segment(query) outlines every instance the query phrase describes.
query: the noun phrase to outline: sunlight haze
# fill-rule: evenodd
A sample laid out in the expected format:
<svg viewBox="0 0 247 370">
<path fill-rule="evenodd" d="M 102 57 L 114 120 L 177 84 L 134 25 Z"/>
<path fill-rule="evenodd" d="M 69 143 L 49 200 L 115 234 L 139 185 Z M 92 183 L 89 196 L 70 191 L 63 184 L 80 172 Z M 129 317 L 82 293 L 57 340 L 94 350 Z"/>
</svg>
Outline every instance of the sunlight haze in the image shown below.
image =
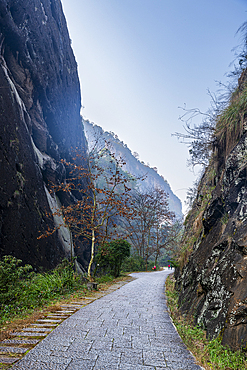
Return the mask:
<svg viewBox="0 0 247 370">
<path fill-rule="evenodd" d="M 183 131 L 182 122 L 178 119 L 182 112 L 178 107 L 197 108 L 205 112 L 209 107 L 210 100 L 207 90 L 217 92 L 217 81 L 227 82 L 226 72 L 231 71 L 230 63 L 234 60 L 233 48 L 240 44 L 241 38 L 236 32 L 246 19 L 247 2 L 240 0 L 176 0 L 172 1 L 162 0 L 62 0 L 64 12 L 66 17 L 73 49 L 78 64 L 83 106 L 82 115 L 105 130 L 114 132 L 134 152 L 138 152 L 142 161 L 158 168 L 158 172 L 166 178 L 175 194 L 184 202 L 186 195 L 186 189 L 190 187 L 195 179 L 193 172 L 187 167 L 188 149 L 185 145 L 179 143 L 176 137 L 171 136 L 174 132 Z"/>
</svg>

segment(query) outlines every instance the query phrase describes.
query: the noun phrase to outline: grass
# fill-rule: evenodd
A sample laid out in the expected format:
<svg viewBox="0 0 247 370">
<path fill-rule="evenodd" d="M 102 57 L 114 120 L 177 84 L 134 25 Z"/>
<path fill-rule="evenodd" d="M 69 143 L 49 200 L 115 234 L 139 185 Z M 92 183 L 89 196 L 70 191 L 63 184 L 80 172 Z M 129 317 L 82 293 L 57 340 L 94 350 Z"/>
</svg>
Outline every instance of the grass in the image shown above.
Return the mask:
<svg viewBox="0 0 247 370">
<path fill-rule="evenodd" d="M 221 114 L 218 118 L 216 125 L 215 135 L 225 148 L 225 153 L 228 154 L 239 138 L 242 134 L 243 130 L 243 126 L 244 116 L 247 106 L 247 86 L 245 86 L 241 92 L 238 89 L 233 93 L 231 101 L 229 105 Z"/>
<path fill-rule="evenodd" d="M 166 280 L 166 291 L 167 301 L 171 316 L 179 334 L 187 347 L 194 355 L 201 366 L 208 370 L 240 370 L 247 369 L 247 361 L 246 354 L 240 350 L 235 352 L 231 351 L 228 347 L 221 346 L 219 339 L 211 340 L 212 341 L 207 340 L 205 331 L 201 328 L 195 327 L 179 313 L 178 306 L 178 293 L 175 289 L 175 280 L 173 276 L 169 276 Z"/>
<path fill-rule="evenodd" d="M 114 279 L 115 278 L 111 275 L 104 275 L 100 277 L 98 277 L 94 280 L 99 284 L 112 282 Z"/>
</svg>

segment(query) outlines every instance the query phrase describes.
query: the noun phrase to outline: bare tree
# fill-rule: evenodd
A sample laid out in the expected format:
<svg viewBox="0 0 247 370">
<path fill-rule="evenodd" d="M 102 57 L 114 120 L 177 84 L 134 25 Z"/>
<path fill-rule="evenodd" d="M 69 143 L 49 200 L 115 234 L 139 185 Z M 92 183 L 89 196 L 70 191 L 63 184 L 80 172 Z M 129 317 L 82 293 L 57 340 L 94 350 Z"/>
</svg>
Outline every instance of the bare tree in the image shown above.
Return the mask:
<svg viewBox="0 0 247 370">
<path fill-rule="evenodd" d="M 171 223 L 174 217 L 173 213 L 169 211 L 167 195 L 163 190 L 157 188 L 144 192 L 135 191 L 132 195 L 132 202 L 134 211 L 133 217 L 123 220 L 124 226 L 129 235 L 129 239 L 133 247 L 144 260 L 147 269 L 148 258 L 153 255 L 155 251 L 159 254 L 159 249 L 161 246 L 161 231 L 167 224 Z"/>
</svg>

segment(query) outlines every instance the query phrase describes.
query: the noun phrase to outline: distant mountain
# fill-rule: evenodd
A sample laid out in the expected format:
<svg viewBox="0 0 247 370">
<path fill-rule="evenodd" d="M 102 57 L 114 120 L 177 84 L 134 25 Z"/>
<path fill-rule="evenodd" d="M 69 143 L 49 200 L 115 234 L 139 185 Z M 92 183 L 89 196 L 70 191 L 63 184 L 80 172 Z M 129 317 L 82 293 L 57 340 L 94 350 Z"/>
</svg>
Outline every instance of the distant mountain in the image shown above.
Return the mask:
<svg viewBox="0 0 247 370">
<path fill-rule="evenodd" d="M 169 202 L 170 210 L 174 212 L 179 219 L 183 216 L 182 211 L 182 204 L 179 198 L 173 193 L 169 184 L 164 178 L 164 177 L 158 174 L 156 167 L 151 167 L 143 162 L 139 160 L 139 156 L 136 152 L 132 153 L 132 152 L 123 141 L 120 141 L 117 135 L 112 132 L 105 131 L 99 126 L 87 120 L 82 119 L 84 126 L 85 132 L 88 142 L 89 148 L 96 139 L 103 145 L 106 141 L 110 143 L 113 150 L 117 157 L 123 157 L 127 164 L 123 168 L 124 170 L 137 177 L 146 176 L 145 181 L 139 181 L 138 185 L 140 190 L 144 191 L 156 187 L 160 188 L 166 192 L 169 196 Z"/>
</svg>

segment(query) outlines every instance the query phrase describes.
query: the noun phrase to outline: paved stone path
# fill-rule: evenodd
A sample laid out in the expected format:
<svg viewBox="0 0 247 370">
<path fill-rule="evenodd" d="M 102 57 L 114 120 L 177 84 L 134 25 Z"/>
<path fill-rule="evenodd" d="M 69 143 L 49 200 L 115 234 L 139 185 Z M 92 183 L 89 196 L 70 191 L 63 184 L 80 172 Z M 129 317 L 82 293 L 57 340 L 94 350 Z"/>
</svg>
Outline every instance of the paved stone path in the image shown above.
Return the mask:
<svg viewBox="0 0 247 370">
<path fill-rule="evenodd" d="M 17 370 L 101 370 L 193 370 L 202 369 L 195 362 L 193 357 L 183 343 L 170 320 L 166 305 L 164 291 L 164 283 L 169 271 L 132 274 L 137 279 L 125 285 L 116 291 L 101 298 L 82 308 L 70 317 L 64 321 L 12 368 Z"/>
</svg>

